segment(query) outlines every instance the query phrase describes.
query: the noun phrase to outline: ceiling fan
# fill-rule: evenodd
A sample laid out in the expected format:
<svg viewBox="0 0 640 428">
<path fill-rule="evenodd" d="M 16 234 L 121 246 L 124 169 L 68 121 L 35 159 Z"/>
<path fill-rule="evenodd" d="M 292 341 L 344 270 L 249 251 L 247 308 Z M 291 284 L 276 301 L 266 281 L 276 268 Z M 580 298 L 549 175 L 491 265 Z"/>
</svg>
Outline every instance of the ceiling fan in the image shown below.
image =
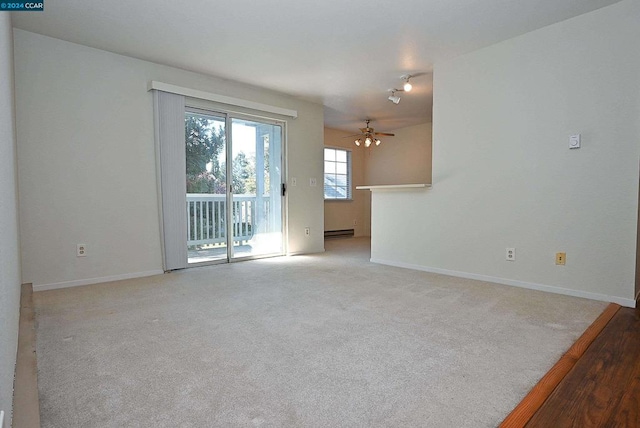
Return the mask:
<svg viewBox="0 0 640 428">
<path fill-rule="evenodd" d="M 366 128 L 358 128 L 361 132 L 360 134 L 356 134 L 344 137 L 345 138 L 359 137 L 354 141 L 357 147 L 364 143 L 364 147 L 370 147 L 372 143 L 377 146 L 381 144 L 381 140 L 376 136 L 395 136 L 395 134 L 378 132 L 375 132 L 374 128 L 370 127 L 369 124 L 371 121 L 370 119 L 366 119 Z"/>
</svg>

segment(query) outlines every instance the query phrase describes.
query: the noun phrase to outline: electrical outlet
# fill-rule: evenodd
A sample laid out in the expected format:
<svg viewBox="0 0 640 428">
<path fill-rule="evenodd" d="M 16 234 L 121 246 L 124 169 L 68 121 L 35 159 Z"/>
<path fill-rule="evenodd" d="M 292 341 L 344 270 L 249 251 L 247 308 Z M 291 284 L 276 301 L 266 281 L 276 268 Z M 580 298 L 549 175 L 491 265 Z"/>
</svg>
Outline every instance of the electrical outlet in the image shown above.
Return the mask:
<svg viewBox="0 0 640 428">
<path fill-rule="evenodd" d="M 297 186 L 297 180 L 294 176 L 292 179 L 291 177 L 291 186 L 293 187 Z"/>
<path fill-rule="evenodd" d="M 309 183 L 310 187 L 316 187 L 317 183 L 316 178 L 310 178 Z"/>
<path fill-rule="evenodd" d="M 309 237 L 310 235 L 310 229 L 309 227 L 305 227 L 305 236 Z"/>
<path fill-rule="evenodd" d="M 516 259 L 516 249 L 514 248 L 506 248 L 506 256 L 505 256 L 507 261 L 515 261 Z"/>
<path fill-rule="evenodd" d="M 565 265 L 566 263 L 566 253 L 564 252 L 558 252 L 557 254 L 556 252 L 555 264 L 558 265 Z"/>
<path fill-rule="evenodd" d="M 357 224 L 357 219 L 354 219 L 353 221 L 353 225 L 356 226 Z"/>
<path fill-rule="evenodd" d="M 77 257 L 85 257 L 86 255 L 86 245 L 84 244 L 77 244 Z"/>
</svg>

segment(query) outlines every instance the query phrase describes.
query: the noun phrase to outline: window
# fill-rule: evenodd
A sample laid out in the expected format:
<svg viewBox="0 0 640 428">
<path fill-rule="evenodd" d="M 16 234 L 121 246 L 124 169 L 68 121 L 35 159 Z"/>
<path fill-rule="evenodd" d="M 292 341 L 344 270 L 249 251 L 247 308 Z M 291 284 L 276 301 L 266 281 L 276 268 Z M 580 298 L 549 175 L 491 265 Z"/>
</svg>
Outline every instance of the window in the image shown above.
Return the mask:
<svg viewBox="0 0 640 428">
<path fill-rule="evenodd" d="M 347 150 L 328 148 L 324 148 L 324 196 L 326 200 L 351 200 L 351 152 Z"/>
</svg>

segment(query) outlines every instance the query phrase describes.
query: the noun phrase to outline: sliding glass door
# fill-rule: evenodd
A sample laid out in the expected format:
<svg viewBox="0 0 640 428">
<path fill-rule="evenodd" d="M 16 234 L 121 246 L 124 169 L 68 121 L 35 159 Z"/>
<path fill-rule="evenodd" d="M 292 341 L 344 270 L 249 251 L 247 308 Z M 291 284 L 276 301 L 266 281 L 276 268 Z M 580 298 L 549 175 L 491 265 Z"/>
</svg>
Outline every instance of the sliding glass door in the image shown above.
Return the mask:
<svg viewBox="0 0 640 428">
<path fill-rule="evenodd" d="M 233 243 L 233 258 L 278 254 L 283 254 L 282 215 L 282 197 L 281 190 L 282 176 L 281 165 L 282 127 L 277 124 L 271 124 L 236 118 L 232 118 L 232 157 L 231 161 L 232 179 L 231 187 L 232 191 Z"/>
<path fill-rule="evenodd" d="M 252 257 L 283 254 L 282 185 L 282 128 L 281 124 L 197 110 L 187 110 L 185 117 L 186 163 L 187 239 L 188 264 L 222 261 Z"/>
</svg>

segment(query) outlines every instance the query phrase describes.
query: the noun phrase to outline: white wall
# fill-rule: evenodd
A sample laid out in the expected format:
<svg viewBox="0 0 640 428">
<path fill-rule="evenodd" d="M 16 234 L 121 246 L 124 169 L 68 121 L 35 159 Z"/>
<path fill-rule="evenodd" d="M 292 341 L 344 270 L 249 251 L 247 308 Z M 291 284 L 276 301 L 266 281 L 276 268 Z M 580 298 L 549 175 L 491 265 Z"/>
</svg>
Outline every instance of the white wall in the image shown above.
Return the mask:
<svg viewBox="0 0 640 428">
<path fill-rule="evenodd" d="M 640 57 L 638 53 L 640 0 L 626 1 L 535 31 L 458 58 L 447 63 L 436 64 L 434 86 L 433 189 L 422 192 L 374 193 L 372 227 L 372 258 L 383 262 L 463 275 L 476 275 L 516 285 L 545 288 L 633 305 L 636 250 L 640 140 Z M 568 137 L 581 132 L 584 146 L 578 150 L 568 150 Z M 517 247 L 516 262 L 505 262 L 505 247 Z M 567 266 L 555 266 L 554 253 L 567 252 Z"/>
<path fill-rule="evenodd" d="M 354 229 L 355 236 L 370 236 L 370 212 L 368 208 L 370 204 L 370 191 L 356 190 L 355 186 L 365 185 L 364 175 L 365 171 L 365 157 L 368 150 L 363 147 L 356 147 L 352 139 L 343 137 L 354 134 L 350 132 L 324 127 L 324 142 L 326 147 L 343 148 L 352 151 L 352 201 L 325 201 L 324 229 L 328 231 L 335 230 Z"/>
<path fill-rule="evenodd" d="M 366 159 L 365 182 L 370 185 L 406 184 L 421 183 L 431 183 L 432 167 L 432 123 L 426 123 L 399 129 L 390 132 L 396 135 L 392 137 L 381 137 L 382 144 L 370 150 Z"/>
<path fill-rule="evenodd" d="M 16 29 L 15 35 L 16 89 L 23 279 L 36 287 L 53 284 L 70 285 L 108 278 L 149 274 L 162 269 L 156 187 L 152 95 L 147 90 L 148 81 L 154 80 L 286 108 L 298 110 L 298 119 L 288 121 L 288 176 L 296 176 L 300 184 L 288 193 L 289 251 L 295 253 L 323 251 L 323 202 L 322 187 L 310 188 L 308 176 L 322 177 L 323 125 L 323 107 L 265 90 L 90 48 Z M 76 243 L 87 244 L 87 257 L 76 258 Z M 304 238 L 304 226 L 311 226 L 312 236 Z"/>
<path fill-rule="evenodd" d="M 13 385 L 17 347 L 20 288 L 21 283 L 18 232 L 16 158 L 16 144 L 13 75 L 13 56 L 12 35 L 10 13 L 0 13 L 0 83 L 0 280 L 0 410 L 4 410 L 7 427 L 11 416 L 13 395 Z"/>
</svg>

